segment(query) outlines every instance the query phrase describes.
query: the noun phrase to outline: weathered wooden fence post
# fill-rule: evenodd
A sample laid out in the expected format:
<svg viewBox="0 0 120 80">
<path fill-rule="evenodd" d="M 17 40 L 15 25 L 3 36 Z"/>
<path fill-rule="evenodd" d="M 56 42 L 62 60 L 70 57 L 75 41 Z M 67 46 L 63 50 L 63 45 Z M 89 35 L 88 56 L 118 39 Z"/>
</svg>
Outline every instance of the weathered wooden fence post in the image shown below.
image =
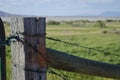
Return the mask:
<svg viewBox="0 0 120 80">
<path fill-rule="evenodd" d="M 20 17 L 16 18 L 11 18 L 11 33 L 12 35 L 16 35 L 16 32 L 18 36 L 19 34 L 19 38 L 24 42 L 19 41 L 17 42 L 18 41 L 13 41 L 11 45 L 12 59 L 12 80 L 46 80 L 46 73 L 47 63 L 45 58 L 46 58 L 45 41 L 45 32 L 46 34 L 45 29 L 46 27 L 45 18 L 25 18 Z M 35 49 L 38 49 L 38 51 L 35 51 Z M 34 50 L 33 48 L 34 46 Z M 42 53 L 42 57 L 41 55 Z"/>
<path fill-rule="evenodd" d="M 5 48 L 6 50 L 5 45 L 2 46 L 0 46 L 0 50 L 1 64 L 1 80 L 6 80 L 6 59 Z M 5 41 L 5 32 L 3 23 L 0 17 L 0 41 Z"/>
</svg>

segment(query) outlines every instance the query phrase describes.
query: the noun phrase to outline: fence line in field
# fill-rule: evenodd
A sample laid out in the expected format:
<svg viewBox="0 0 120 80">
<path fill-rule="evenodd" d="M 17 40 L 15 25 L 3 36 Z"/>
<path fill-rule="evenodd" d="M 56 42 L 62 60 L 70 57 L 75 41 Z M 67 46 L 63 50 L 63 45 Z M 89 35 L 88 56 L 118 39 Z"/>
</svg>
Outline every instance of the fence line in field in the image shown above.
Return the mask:
<svg viewBox="0 0 120 80">
<path fill-rule="evenodd" d="M 120 56 L 120 55 L 114 54 L 111 53 L 106 51 L 88 47 L 86 46 L 82 46 L 78 44 L 65 41 L 58 39 L 57 39 L 50 37 L 45 37 L 46 33 L 45 32 L 45 18 L 12 18 L 11 27 L 11 36 L 6 39 L 8 40 L 4 40 L 0 41 L 0 47 L 2 47 L 6 45 L 11 45 L 12 51 L 12 61 L 13 73 L 12 71 L 13 80 L 17 80 L 15 79 L 22 80 L 46 80 L 46 73 L 48 72 L 52 74 L 54 74 L 58 76 L 64 80 L 66 80 L 71 76 L 64 75 L 63 73 L 59 73 L 51 69 L 48 69 L 48 67 L 47 63 L 48 63 L 53 67 L 59 69 L 63 69 L 63 70 L 76 72 L 77 69 L 73 69 L 77 66 L 70 66 L 70 64 L 66 61 L 71 61 L 72 63 L 72 59 L 74 59 L 73 62 L 78 61 L 76 62 L 80 62 L 76 64 L 79 65 L 83 70 L 80 69 L 78 70 L 82 72 L 80 73 L 90 74 L 98 76 L 107 77 L 116 78 L 120 79 L 120 76 L 118 76 L 120 72 L 119 65 L 115 65 L 104 63 L 94 61 L 76 57 L 74 56 L 68 55 L 58 51 L 48 49 L 49 52 L 46 52 L 45 39 L 48 39 L 54 41 L 61 42 L 74 46 L 81 47 L 86 49 L 93 50 L 103 53 L 111 54 L 116 56 Z M 116 73 L 112 76 L 111 77 L 112 73 L 109 73 L 110 70 L 108 69 L 110 69 L 114 68 L 114 71 L 112 72 Z M 53 63 L 56 61 L 61 62 L 61 64 L 68 64 L 59 66 L 59 63 Z M 55 53 L 55 56 L 54 54 L 49 56 L 48 57 L 48 53 L 51 52 Z M 96 71 L 90 70 L 88 70 L 89 66 L 93 69 L 96 69 Z M 63 58 L 59 58 L 60 55 Z M 6 80 L 5 78 L 3 79 L 2 77 L 2 80 Z M 96 73 L 97 71 L 101 73 Z M 57 54 L 58 53 L 59 56 L 58 57 Z M 63 61 L 65 60 L 66 62 Z M 50 59 L 52 60 L 49 60 Z M 82 61 L 84 62 L 81 62 Z M 66 66 L 68 67 L 65 67 Z M 100 69 L 97 69 L 98 68 Z M 92 71 L 94 72 L 91 72 Z M 107 71 L 109 72 L 106 72 Z"/>
<path fill-rule="evenodd" d="M 116 56 L 120 56 L 120 55 L 111 53 L 112 52 L 107 52 L 107 51 L 94 48 L 85 46 L 82 46 L 77 43 L 68 42 L 63 40 L 58 39 L 50 37 L 46 37 L 46 39 L 59 42 L 64 42 L 62 43 L 69 44 L 70 45 L 79 47 L 91 50 L 98 51 L 98 52 L 110 54 Z M 21 38 L 20 40 L 18 36 L 13 36 L 15 35 L 8 37 L 7 40 L 3 41 L 0 42 L 0 46 L 3 46 L 8 45 L 8 47 L 11 43 L 11 39 L 15 39 L 21 41 L 23 43 L 24 43 Z M 28 45 L 34 48 L 36 48 L 34 47 L 29 43 L 27 43 Z M 36 49 L 34 49 L 34 50 L 35 50 Z"/>
</svg>

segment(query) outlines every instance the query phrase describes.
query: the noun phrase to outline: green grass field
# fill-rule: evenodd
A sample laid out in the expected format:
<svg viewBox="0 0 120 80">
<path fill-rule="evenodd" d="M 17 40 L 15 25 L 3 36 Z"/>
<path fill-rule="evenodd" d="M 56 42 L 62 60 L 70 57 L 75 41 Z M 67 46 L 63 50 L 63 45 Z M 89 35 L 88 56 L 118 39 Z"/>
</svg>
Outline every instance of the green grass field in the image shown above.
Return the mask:
<svg viewBox="0 0 120 80">
<path fill-rule="evenodd" d="M 61 51 L 74 55 L 81 57 L 98 61 L 106 62 L 108 63 L 120 65 L 120 56 L 116 56 L 116 55 L 120 55 L 120 22 L 105 22 L 106 26 L 107 27 L 102 28 L 95 24 L 97 22 L 88 22 L 83 24 L 85 25 L 80 25 L 78 21 L 76 24 L 78 25 L 67 24 L 66 22 L 61 22 L 61 24 L 57 25 L 47 25 L 47 31 L 46 29 L 47 35 L 45 36 L 51 37 L 62 40 L 69 42 L 80 44 L 81 46 L 85 46 L 110 52 L 111 53 L 104 53 L 92 50 L 79 47 L 78 47 L 63 43 L 52 41 L 46 39 L 46 46 L 53 49 Z M 58 70 L 57 72 L 68 76 L 68 80 L 114 80 L 112 79 L 104 78 L 87 75 L 71 73 L 63 71 L 62 72 Z M 7 80 L 11 80 L 11 60 L 10 49 L 8 46 L 6 51 L 7 53 Z M 48 74 L 48 80 L 63 80 L 58 77 L 54 75 L 50 74 Z M 5 26 L 7 37 L 9 34 L 9 25 L 7 24 L 5 24 Z"/>
</svg>

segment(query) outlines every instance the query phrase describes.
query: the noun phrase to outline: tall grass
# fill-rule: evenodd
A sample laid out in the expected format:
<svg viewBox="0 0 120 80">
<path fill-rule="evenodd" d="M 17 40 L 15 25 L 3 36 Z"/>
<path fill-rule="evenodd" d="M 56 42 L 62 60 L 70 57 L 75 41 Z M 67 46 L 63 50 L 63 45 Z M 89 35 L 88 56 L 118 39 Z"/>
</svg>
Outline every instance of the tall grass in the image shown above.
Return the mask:
<svg viewBox="0 0 120 80">
<path fill-rule="evenodd" d="M 74 46 L 67 44 L 59 42 L 58 42 L 47 40 L 47 47 L 51 48 L 68 53 L 74 55 L 81 57 L 98 61 L 106 62 L 108 63 L 115 64 L 119 65 L 120 63 L 120 56 L 116 56 L 116 54 L 119 55 L 120 51 L 120 44 L 119 46 L 120 40 L 120 34 L 118 34 L 110 32 L 106 34 L 101 32 L 104 30 L 110 31 L 113 30 L 115 27 L 118 31 L 120 28 L 120 22 L 118 26 L 114 26 L 108 25 L 112 23 L 107 23 L 107 27 L 101 28 L 102 27 L 92 25 L 88 26 L 78 26 L 77 28 L 75 24 L 75 26 L 68 24 L 62 24 L 58 26 L 53 25 L 47 26 L 47 36 L 49 36 L 58 39 L 62 40 L 79 44 L 83 46 L 89 47 L 101 50 L 108 52 L 109 52 L 109 54 L 96 51 L 79 47 Z M 102 78 L 88 75 L 78 74 L 77 74 L 65 72 L 65 74 L 74 77 L 67 80 L 112 80 L 114 79 Z M 111 24 L 114 25 L 116 24 Z"/>
</svg>

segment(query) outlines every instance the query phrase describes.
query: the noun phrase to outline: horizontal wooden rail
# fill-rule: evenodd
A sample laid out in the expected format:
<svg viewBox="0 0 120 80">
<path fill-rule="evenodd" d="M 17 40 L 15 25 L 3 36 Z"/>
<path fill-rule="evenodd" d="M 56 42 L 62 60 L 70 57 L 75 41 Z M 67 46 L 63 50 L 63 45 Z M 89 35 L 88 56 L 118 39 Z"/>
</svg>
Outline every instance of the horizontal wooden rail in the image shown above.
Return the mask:
<svg viewBox="0 0 120 80">
<path fill-rule="evenodd" d="M 119 65 L 115 65 L 101 62 L 91 60 L 82 58 L 67 54 L 63 52 L 58 51 L 51 49 L 47 48 L 48 56 L 48 61 L 49 59 L 48 66 L 50 67 L 63 70 L 73 72 L 85 74 L 97 76 L 102 77 L 111 78 L 120 79 L 120 67 Z"/>
</svg>

